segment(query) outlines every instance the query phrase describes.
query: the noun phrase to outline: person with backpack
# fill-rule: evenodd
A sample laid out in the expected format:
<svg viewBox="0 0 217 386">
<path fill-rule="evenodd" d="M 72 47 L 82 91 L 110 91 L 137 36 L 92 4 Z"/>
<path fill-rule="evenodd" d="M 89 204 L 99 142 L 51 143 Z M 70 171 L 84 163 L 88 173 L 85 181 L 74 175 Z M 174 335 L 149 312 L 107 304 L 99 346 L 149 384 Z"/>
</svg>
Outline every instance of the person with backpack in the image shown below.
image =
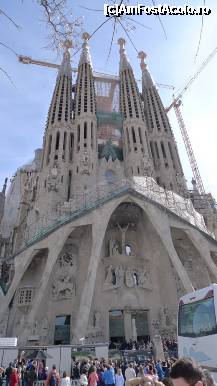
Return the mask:
<svg viewBox="0 0 217 386">
<path fill-rule="evenodd" d="M 56 369 L 56 366 L 54 365 L 53 364 L 52 369 L 48 375 L 46 383 L 46 386 L 60 386 L 60 382 L 61 382 L 60 376 Z"/>
</svg>

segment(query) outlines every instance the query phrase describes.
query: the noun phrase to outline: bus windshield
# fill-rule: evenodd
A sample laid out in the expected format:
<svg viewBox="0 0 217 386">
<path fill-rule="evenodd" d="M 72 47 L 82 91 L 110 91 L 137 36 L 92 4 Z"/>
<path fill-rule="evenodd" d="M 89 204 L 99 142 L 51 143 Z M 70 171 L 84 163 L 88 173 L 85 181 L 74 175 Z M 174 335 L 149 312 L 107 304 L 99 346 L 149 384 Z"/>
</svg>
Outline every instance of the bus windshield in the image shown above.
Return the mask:
<svg viewBox="0 0 217 386">
<path fill-rule="evenodd" d="M 188 337 L 198 337 L 210 335 L 217 333 L 217 329 L 215 312 L 214 303 L 214 298 L 213 297 L 201 300 L 192 303 L 184 304 L 179 307 L 178 324 L 178 332 L 179 336 Z"/>
</svg>

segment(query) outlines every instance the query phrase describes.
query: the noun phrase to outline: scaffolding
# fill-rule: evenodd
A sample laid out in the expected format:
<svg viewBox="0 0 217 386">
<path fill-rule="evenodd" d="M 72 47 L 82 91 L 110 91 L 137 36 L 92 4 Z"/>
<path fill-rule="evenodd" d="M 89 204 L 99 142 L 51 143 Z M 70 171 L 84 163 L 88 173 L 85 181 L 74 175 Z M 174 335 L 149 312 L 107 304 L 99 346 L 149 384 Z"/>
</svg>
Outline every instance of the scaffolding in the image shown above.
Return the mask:
<svg viewBox="0 0 217 386">
<path fill-rule="evenodd" d="M 176 215 L 190 224 L 214 238 L 214 236 L 207 228 L 204 222 L 203 216 L 196 211 L 190 199 L 182 197 L 172 191 L 167 191 L 159 186 L 151 177 L 134 177 L 131 179 L 123 179 L 110 184 L 99 184 L 91 190 L 82 194 L 79 192 L 68 202 L 66 202 L 58 208 L 58 212 L 51 217 L 47 216 L 43 216 L 38 223 L 30 224 L 27 229 L 25 237 L 25 242 L 23 249 L 46 237 L 52 232 L 64 225 L 78 218 L 99 207 L 114 198 L 118 197 L 124 193 L 131 192 L 137 194 L 142 195 L 145 199 Z"/>
</svg>

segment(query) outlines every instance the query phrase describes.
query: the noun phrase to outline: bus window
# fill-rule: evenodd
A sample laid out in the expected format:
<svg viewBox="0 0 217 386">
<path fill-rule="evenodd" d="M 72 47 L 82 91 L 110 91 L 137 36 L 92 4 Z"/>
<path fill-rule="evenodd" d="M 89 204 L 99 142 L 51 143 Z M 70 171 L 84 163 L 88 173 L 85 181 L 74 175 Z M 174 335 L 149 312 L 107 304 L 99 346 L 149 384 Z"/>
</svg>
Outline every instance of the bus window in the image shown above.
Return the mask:
<svg viewBox="0 0 217 386">
<path fill-rule="evenodd" d="M 206 299 L 200 300 L 193 303 L 184 304 L 180 306 L 179 310 L 178 323 L 178 335 L 185 337 L 193 337 L 193 338 L 210 335 L 217 333 L 217 329 L 215 312 L 214 303 L 214 298 L 212 297 Z"/>
</svg>

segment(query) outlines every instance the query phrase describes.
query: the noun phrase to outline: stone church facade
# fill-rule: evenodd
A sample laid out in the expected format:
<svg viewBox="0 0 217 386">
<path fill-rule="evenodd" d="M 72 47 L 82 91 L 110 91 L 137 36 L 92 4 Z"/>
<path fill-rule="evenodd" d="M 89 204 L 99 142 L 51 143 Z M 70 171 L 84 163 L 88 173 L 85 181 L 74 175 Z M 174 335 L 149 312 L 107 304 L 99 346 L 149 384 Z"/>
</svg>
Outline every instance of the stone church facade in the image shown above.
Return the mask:
<svg viewBox="0 0 217 386">
<path fill-rule="evenodd" d="M 139 52 L 142 75 L 142 94 L 138 88 L 132 68 L 126 55 L 124 39 L 119 39 L 120 53 L 119 76 L 95 73 L 92 66 L 88 43 L 89 35 L 84 32 L 76 84 L 72 84 L 72 71 L 70 63 L 70 41 L 66 42 L 62 63 L 59 68 L 44 135 L 42 151 L 37 151 L 35 162 L 19 169 L 12 184 L 20 187 L 13 212 L 9 217 L 10 197 L 5 198 L 5 211 L 2 215 L 0 242 L 1 273 L 6 266 L 10 274 L 1 277 L 0 284 L 4 284 L 5 294 L 0 297 L 0 336 L 18 336 L 19 345 L 37 344 L 41 345 L 79 343 L 83 337 L 87 343 L 152 338 L 157 332 L 164 336 L 175 336 L 178 298 L 185 293 L 208 285 L 217 279 L 216 213 L 212 204 L 203 212 L 193 207 L 192 196 L 198 192 L 188 192 L 174 137 L 164 107 L 145 63 L 145 53 Z"/>
</svg>

